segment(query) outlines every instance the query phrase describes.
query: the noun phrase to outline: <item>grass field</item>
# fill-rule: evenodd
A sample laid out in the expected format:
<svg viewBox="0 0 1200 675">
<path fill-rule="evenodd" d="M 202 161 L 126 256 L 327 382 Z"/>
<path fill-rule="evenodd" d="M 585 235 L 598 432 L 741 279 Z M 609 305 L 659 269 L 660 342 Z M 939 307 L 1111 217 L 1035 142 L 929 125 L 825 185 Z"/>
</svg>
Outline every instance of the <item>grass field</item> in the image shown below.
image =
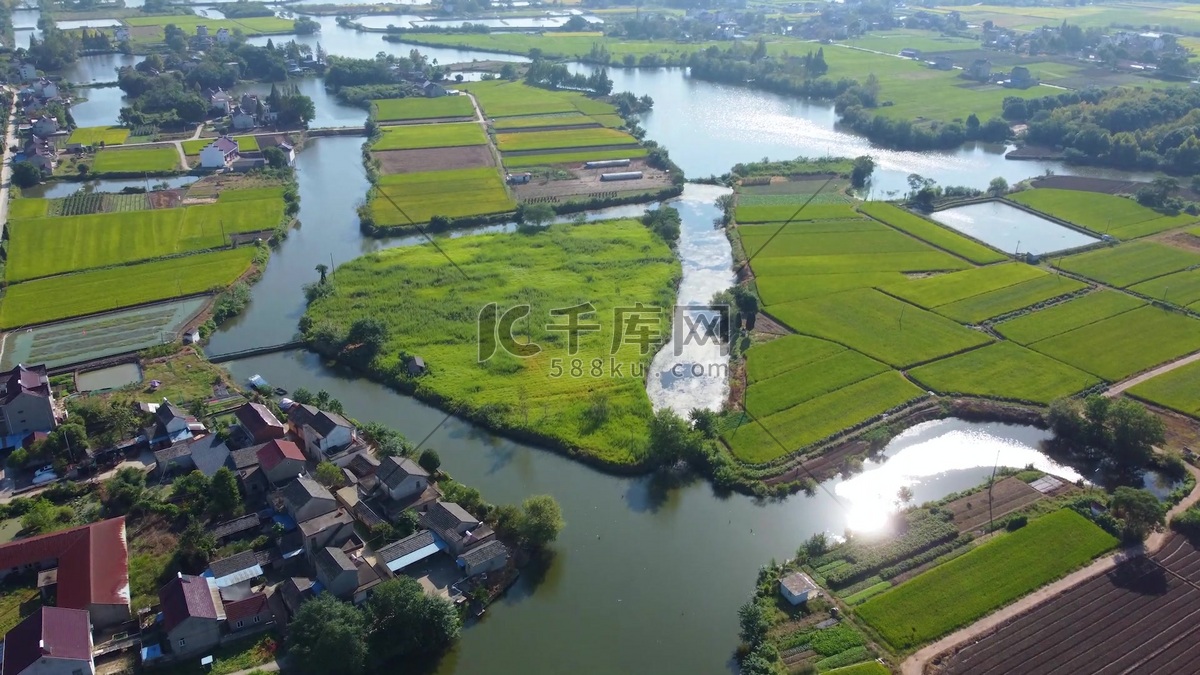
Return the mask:
<svg viewBox="0 0 1200 675">
<path fill-rule="evenodd" d="M 814 227 L 793 223 L 780 231 L 775 225 L 744 226 L 741 233 L 743 245 L 747 253 L 752 259 L 765 261 L 772 258 L 804 258 L 847 255 L 904 254 L 908 253 L 916 255 L 927 254 L 940 258 L 945 255 L 931 249 L 923 243 L 893 230 L 884 229 L 868 230 L 857 227 L 858 221 L 843 221 L 845 228 L 827 223 Z"/>
<path fill-rule="evenodd" d="M 501 118 L 494 121 L 493 126 L 497 131 L 571 125 L 587 125 L 596 123 L 591 117 L 578 112 L 565 112 L 556 114 Z"/>
<path fill-rule="evenodd" d="M 1054 298 L 1084 289 L 1087 285 L 1074 279 L 1055 274 L 1048 274 L 1030 280 L 940 306 L 934 311 L 965 324 L 978 324 L 988 319 L 1006 314 Z"/>
<path fill-rule="evenodd" d="M 206 25 L 213 36 L 221 28 L 225 28 L 232 32 L 236 30 L 249 35 L 280 35 L 294 33 L 294 21 L 275 17 L 256 17 L 236 19 L 217 19 L 195 15 L 154 15 L 122 18 L 123 23 L 135 29 L 134 37 L 143 37 L 135 28 L 148 28 L 153 30 L 147 37 L 161 41 L 165 40 L 165 27 L 172 23 L 190 36 L 196 34 L 197 25 Z"/>
<path fill-rule="evenodd" d="M 472 122 L 466 123 L 438 124 L 389 127 L 383 128 L 381 138 L 372 146 L 372 150 L 393 150 L 482 145 L 487 143 L 487 138 L 479 124 Z"/>
<path fill-rule="evenodd" d="M 866 202 L 858 209 L 863 213 L 922 240 L 930 244 L 978 264 L 988 264 L 1007 260 L 1008 256 L 962 236 L 940 225 L 910 213 L 894 205 L 882 202 Z"/>
<path fill-rule="evenodd" d="M 1101 234 L 1109 234 L 1120 239 L 1135 238 L 1194 223 L 1198 218 L 1189 215 L 1167 216 L 1141 205 L 1132 199 L 1101 193 L 1045 188 L 1022 191 L 1009 196 L 1011 200 Z"/>
<path fill-rule="evenodd" d="M 1200 417 L 1200 360 L 1157 376 L 1133 387 L 1126 392 L 1135 396 L 1194 417 Z"/>
<path fill-rule="evenodd" d="M 558 90 L 554 91 L 531 86 L 519 81 L 493 81 L 466 82 L 455 86 L 471 92 L 476 98 L 485 115 L 491 118 L 576 112 L 586 115 L 611 115 L 616 112 L 614 107 L 606 102 L 590 98 L 579 92 Z M 586 38 L 590 43 L 595 38 Z"/>
<path fill-rule="evenodd" d="M 455 117 L 474 117 L 474 107 L 468 97 L 460 95 L 434 98 L 413 97 L 398 99 L 384 99 L 371 101 L 377 110 L 376 119 L 382 122 Z"/>
<path fill-rule="evenodd" d="M 861 274 L 845 273 L 774 276 L 760 277 L 755 281 L 761 298 L 765 305 L 771 306 L 798 300 L 863 288 L 881 288 L 905 282 L 907 278 L 900 272 L 870 272 Z"/>
<path fill-rule="evenodd" d="M 847 40 L 844 44 L 897 55 L 902 49 L 917 49 L 924 57 L 929 54 L 980 49 L 979 41 L 972 39 L 937 35 L 927 30 L 906 30 L 871 31 L 869 35 Z"/>
<path fill-rule="evenodd" d="M 1193 269 L 1163 276 L 1132 286 L 1131 290 L 1159 300 L 1182 306 L 1186 306 L 1200 301 L 1200 269 Z"/>
<path fill-rule="evenodd" d="M 813 203 L 801 208 L 807 199 L 803 196 L 798 196 L 790 203 L 781 203 L 769 205 L 761 204 L 744 204 L 739 203 L 735 211 L 735 220 L 739 223 L 759 223 L 818 220 L 849 219 L 862 219 L 850 204 L 823 204 Z"/>
<path fill-rule="evenodd" d="M 37 198 L 14 198 L 9 201 L 8 217 L 13 220 L 34 218 L 38 218 L 46 216 L 50 200 Z"/>
<path fill-rule="evenodd" d="M 1151 279 L 1180 271 L 1190 266 L 1200 264 L 1200 255 L 1156 242 L 1133 242 L 1059 259 L 1055 264 L 1065 270 L 1115 286 L 1124 288 Z"/>
<path fill-rule="evenodd" d="M 381 196 L 373 195 L 370 203 L 377 225 L 384 227 L 428 222 L 434 215 L 454 218 L 513 211 L 517 206 L 505 189 L 502 178 L 495 168 L 479 168 L 380 176 L 376 189 L 389 196 L 395 205 Z"/>
<path fill-rule="evenodd" d="M 6 279 L 10 283 L 74 271 L 132 262 L 226 245 L 228 234 L 272 229 L 278 226 L 283 215 L 284 205 L 280 199 L 261 199 L 254 201 L 237 201 L 141 211 L 136 219 L 125 213 L 101 213 L 79 216 L 14 220 L 9 224 L 11 261 L 6 268 Z"/>
<path fill-rule="evenodd" d="M 1026 345 L 1076 329 L 1143 306 L 1144 302 L 1127 294 L 1106 290 L 1101 290 L 1056 305 L 997 324 L 994 328 L 1005 337 L 1018 343 Z"/>
<path fill-rule="evenodd" d="M 442 398 L 446 407 L 484 413 L 497 425 L 559 439 L 595 458 L 621 465 L 635 464 L 644 454 L 652 412 L 641 375 L 632 369 L 648 364 L 654 349 L 643 355 L 637 342 L 621 342 L 613 353 L 614 308 L 643 305 L 664 307 L 672 304 L 681 266 L 669 248 L 638 221 L 624 220 L 584 226 L 556 225 L 537 233 L 503 233 L 440 240 L 437 249 L 430 245 L 399 248 L 370 254 L 339 266 L 331 278 L 336 292 L 311 304 L 308 313 L 315 326 L 332 326 L 342 332 L 357 318 L 378 317 L 388 325 L 388 337 L 371 368 L 384 373 L 403 366 L 402 353 L 421 355 L 429 369 L 418 387 Z M 532 307 L 527 319 L 518 323 L 519 341 L 536 343 L 542 351 L 524 360 L 500 351 L 480 363 L 476 324 L 482 307 L 494 301 L 502 311 L 523 303 Z M 596 315 L 583 317 L 580 322 L 600 324 L 599 330 L 578 331 L 578 352 L 570 354 L 566 335 L 554 327 L 566 321 L 550 314 L 551 309 L 573 307 L 586 302 L 592 303 Z M 609 357 L 624 365 L 619 374 L 612 370 L 591 371 L 591 359 L 602 357 L 606 364 Z M 665 337 L 670 313 L 646 314 Z M 582 366 L 576 371 L 571 360 L 577 358 Z"/>
<path fill-rule="evenodd" d="M 867 601 L 856 610 L 858 616 L 875 629 L 895 651 L 904 651 L 933 640 L 973 621 L 1086 563 L 1117 545 L 1116 539 L 1074 511 L 1064 509 L 1036 519 L 1015 532 L 1001 535 L 996 539 L 917 576 L 893 589 Z"/>
<path fill-rule="evenodd" d="M 182 146 L 186 155 L 191 156 L 199 155 L 200 151 L 212 143 L 216 139 L 212 138 L 202 138 L 182 141 Z M 240 152 L 247 152 L 259 150 L 257 137 L 249 135 L 232 137 L 237 143 Z"/>
<path fill-rule="evenodd" d="M 109 127 L 99 126 L 101 127 L 80 127 L 73 130 L 66 143 L 79 143 L 86 145 L 98 146 L 102 141 L 106 146 L 123 144 L 130 136 L 130 130 L 126 128 L 113 126 Z"/>
<path fill-rule="evenodd" d="M 788 335 L 762 344 L 756 345 L 746 353 L 746 365 L 748 380 L 752 383 L 774 377 L 790 370 L 834 355 L 845 350 L 844 346 L 831 342 L 801 335 Z"/>
<path fill-rule="evenodd" d="M 814 362 L 794 368 L 768 379 L 757 381 L 747 389 L 745 399 L 746 410 L 756 418 L 762 419 L 809 400 L 890 370 L 889 366 L 850 350 L 845 350 Z"/>
<path fill-rule="evenodd" d="M 230 284 L 248 269 L 257 251 L 252 245 L 236 249 L 55 277 L 10 285 L 0 305 L 0 327 L 11 328 L 126 307 L 137 304 L 208 291 L 213 288 Z"/>
<path fill-rule="evenodd" d="M 1178 313 L 1151 306 L 1145 306 L 1030 344 L 1031 348 L 1058 360 L 1113 382 L 1200 349 L 1200 322 Z"/>
<path fill-rule="evenodd" d="M 909 371 L 910 376 L 930 389 L 942 394 L 961 394 L 1017 400 L 1046 404 L 1057 398 L 1074 394 L 1100 382 L 1096 377 L 1043 355 L 1010 342 L 998 342 L 987 346 L 925 365 Z"/>
<path fill-rule="evenodd" d="M 896 372 L 886 372 L 824 395 L 816 397 L 756 422 L 747 417 L 741 425 L 726 431 L 722 436 L 738 459 L 751 463 L 767 462 L 789 454 L 841 431 L 852 427 L 914 399 L 922 397 L 925 393 Z"/>
<path fill-rule="evenodd" d="M 117 149 L 105 149 L 97 151 L 92 166 L 92 173 L 141 172 L 160 172 L 181 170 L 179 153 L 174 146 L 160 146 L 151 148 L 139 148 L 133 147 Z"/>
<path fill-rule="evenodd" d="M 497 147 L 503 152 L 568 148 L 637 145 L 637 140 L 628 134 L 619 130 L 600 127 L 579 129 L 543 131 L 533 131 L 514 133 L 500 133 L 496 135 Z"/>
<path fill-rule="evenodd" d="M 992 341 L 986 334 L 968 329 L 949 320 L 870 289 L 861 289 L 773 306 L 772 313 L 801 333 L 832 340 L 896 367 L 906 367 L 987 343 Z"/>
<path fill-rule="evenodd" d="M 509 168 L 523 168 L 561 164 L 581 165 L 586 162 L 613 159 L 630 159 L 644 157 L 648 154 L 647 150 L 641 147 L 616 150 L 601 150 L 552 153 L 532 155 L 506 156 L 502 158 L 504 165 Z"/>
<path fill-rule="evenodd" d="M 900 283 L 884 286 L 881 290 L 924 308 L 932 309 L 1035 279 L 1046 276 L 1046 272 L 1036 267 L 1015 262 L 966 270 L 954 273 L 904 281 Z"/>
</svg>

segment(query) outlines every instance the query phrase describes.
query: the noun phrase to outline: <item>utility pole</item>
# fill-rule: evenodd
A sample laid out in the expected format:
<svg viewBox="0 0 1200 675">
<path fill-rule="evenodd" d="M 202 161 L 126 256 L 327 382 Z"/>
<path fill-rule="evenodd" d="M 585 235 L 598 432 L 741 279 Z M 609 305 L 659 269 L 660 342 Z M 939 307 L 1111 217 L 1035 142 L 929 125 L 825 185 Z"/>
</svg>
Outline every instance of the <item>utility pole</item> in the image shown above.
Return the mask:
<svg viewBox="0 0 1200 675">
<path fill-rule="evenodd" d="M 995 481 L 995 476 L 998 466 L 1000 454 L 1000 448 L 998 448 L 996 458 L 991 476 L 988 483 L 989 526 L 989 532 L 994 531 L 993 498 L 993 488 Z"/>
</svg>

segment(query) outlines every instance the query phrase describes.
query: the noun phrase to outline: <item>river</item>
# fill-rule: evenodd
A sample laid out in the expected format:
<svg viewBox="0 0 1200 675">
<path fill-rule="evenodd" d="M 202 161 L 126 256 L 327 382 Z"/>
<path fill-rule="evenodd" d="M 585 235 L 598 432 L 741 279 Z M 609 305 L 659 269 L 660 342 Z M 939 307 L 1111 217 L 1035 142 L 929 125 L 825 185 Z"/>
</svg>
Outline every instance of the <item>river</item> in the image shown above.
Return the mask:
<svg viewBox="0 0 1200 675">
<path fill-rule="evenodd" d="M 885 451 L 888 463 L 868 462 L 862 475 L 822 483 L 814 496 L 767 501 L 717 494 L 702 481 L 673 485 L 661 477 L 620 478 L 603 474 L 553 453 L 502 438 L 372 382 L 325 367 L 314 354 L 297 351 L 232 362 L 228 368 L 240 381 L 257 372 L 277 386 L 329 391 L 356 419 L 383 422 L 442 454 L 444 468 L 497 503 L 518 502 L 532 494 L 552 493 L 562 506 L 567 523 L 547 569 L 527 569 L 516 586 L 479 624 L 469 628 L 438 671 L 447 674 L 555 672 L 622 673 L 727 673 L 737 634 L 736 608 L 750 596 L 758 567 L 771 559 L 784 559 L 814 532 L 842 533 L 849 524 L 867 530 L 878 527 L 900 485 L 911 486 L 918 502 L 976 485 L 990 474 L 994 462 L 1020 467 L 1030 462 L 1073 479 L 1070 468 L 1054 466 L 1036 449 L 1047 436 L 1036 429 L 950 420 L 925 423 L 895 438 Z M 834 154 L 872 154 L 879 164 L 872 189 L 875 197 L 906 188 L 905 177 L 915 171 L 944 183 L 983 187 L 998 174 L 1011 182 L 1046 171 L 1071 174 L 1076 170 L 1054 162 L 1007 162 L 996 147 L 972 146 L 945 153 L 886 152 L 838 129 L 830 106 L 791 100 L 771 94 L 693 80 L 679 71 L 610 71 L 617 89 L 653 95 L 657 106 L 642 122 L 650 138 L 665 144 L 678 164 L 692 177 L 723 173 L 736 162 Z M 379 248 L 424 242 L 420 235 L 381 241 L 361 236 L 354 210 L 368 188 L 360 157 L 361 138 L 333 137 L 312 140 L 297 158 L 297 175 L 301 196 L 300 224 L 275 251 L 245 313 L 212 336 L 210 354 L 291 340 L 305 307 L 301 287 L 316 279 L 315 264 L 337 265 Z M 680 303 L 702 303 L 730 283 L 729 249 L 722 232 L 713 228 L 717 189 L 691 185 L 678 204 L 684 219 L 679 248 L 684 266 Z M 403 54 L 410 48 L 333 26 L 323 17 L 324 33 L 304 40 L 336 54 L 369 57 L 381 49 Z M 724 395 L 723 382 L 681 383 L 665 379 L 648 385 L 655 406 L 718 405 Z M 442 63 L 488 58 L 494 55 L 442 49 L 433 51 Z M 326 117 L 330 123 L 352 118 L 347 110 Z M 660 353 L 654 364 L 672 365 Z M 634 216 L 637 207 L 618 212 Z"/>
</svg>

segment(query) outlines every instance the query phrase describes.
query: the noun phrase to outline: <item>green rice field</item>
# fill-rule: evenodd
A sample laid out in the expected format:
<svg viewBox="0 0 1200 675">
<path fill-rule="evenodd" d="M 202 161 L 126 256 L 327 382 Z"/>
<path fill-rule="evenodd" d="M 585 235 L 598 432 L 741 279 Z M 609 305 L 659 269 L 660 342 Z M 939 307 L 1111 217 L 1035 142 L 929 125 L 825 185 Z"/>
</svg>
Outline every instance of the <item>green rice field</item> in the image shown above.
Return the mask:
<svg viewBox="0 0 1200 675">
<path fill-rule="evenodd" d="M 37 198 L 15 198 L 10 200 L 8 211 L 8 217 L 13 220 L 46 217 L 49 204 L 49 200 Z"/>
<path fill-rule="evenodd" d="M 1194 417 L 1200 417 L 1200 360 L 1159 375 L 1127 390 L 1128 394 Z"/>
<path fill-rule="evenodd" d="M 902 652 L 934 640 L 1003 606 L 1083 565 L 1118 545 L 1116 539 L 1074 511 L 1063 509 L 1036 519 L 1017 531 L 1004 534 L 867 601 L 856 609 L 857 615 L 874 629 L 895 651 Z"/>
<path fill-rule="evenodd" d="M 928 388 L 941 394 L 961 394 L 1047 404 L 1057 398 L 1071 395 L 1099 383 L 1098 378 L 1053 359 L 1010 342 L 999 342 L 928 364 L 908 371 L 910 376 Z"/>
<path fill-rule="evenodd" d="M 850 350 L 844 350 L 825 358 L 792 369 L 764 380 L 757 381 L 747 389 L 745 397 L 746 410 L 756 418 L 762 419 L 822 395 L 890 370 L 889 366 Z"/>
<path fill-rule="evenodd" d="M 1193 269 L 1162 276 L 1133 286 L 1129 289 L 1161 301 L 1181 306 L 1185 306 L 1200 302 L 1200 269 Z"/>
<path fill-rule="evenodd" d="M 130 135 L 130 129 L 114 126 L 106 127 L 101 126 L 97 127 L 79 127 L 73 130 L 67 140 L 67 144 L 76 143 L 92 146 L 97 146 L 104 142 L 104 146 L 118 145 L 124 143 Z"/>
<path fill-rule="evenodd" d="M 565 112 L 556 114 L 501 118 L 494 121 L 492 126 L 498 131 L 572 125 L 590 125 L 596 122 L 590 117 L 578 112 Z"/>
<path fill-rule="evenodd" d="M 1030 348 L 1112 382 L 1116 382 L 1137 373 L 1200 349 L 1200 322 L 1178 313 L 1151 306 L 1145 306 L 1030 344 Z"/>
<path fill-rule="evenodd" d="M 493 81 L 465 82 L 455 86 L 473 93 L 485 115 L 491 118 L 576 112 L 586 115 L 610 115 L 615 113 L 615 108 L 606 102 L 590 98 L 581 93 L 561 90 L 554 91 L 531 86 L 519 81 Z"/>
<path fill-rule="evenodd" d="M 200 139 L 185 140 L 181 142 L 185 154 L 189 156 L 198 156 L 201 150 L 211 144 L 216 138 L 202 138 Z M 260 147 L 256 136 L 248 135 L 231 137 L 238 144 L 239 152 L 249 152 L 259 150 Z"/>
<path fill-rule="evenodd" d="M 941 306 L 934 310 L 938 313 L 965 324 L 978 324 L 988 319 L 1016 311 L 1042 302 L 1087 288 L 1087 285 L 1074 279 L 1054 274 L 1048 274 L 1036 278 Z"/>
<path fill-rule="evenodd" d="M 10 285 L 0 305 L 0 327 L 12 328 L 111 310 L 164 299 L 205 292 L 213 288 L 229 285 L 248 269 L 257 251 L 256 247 L 248 246 L 235 249 L 54 277 Z"/>
<path fill-rule="evenodd" d="M 133 146 L 119 149 L 114 148 L 98 150 L 92 164 L 92 173 L 111 173 L 162 172 L 181 170 L 179 153 L 174 146 L 162 146 L 142 148 Z"/>
<path fill-rule="evenodd" d="M 850 219 L 862 219 L 861 215 L 856 212 L 852 205 L 844 203 L 821 204 L 814 202 L 804 206 L 806 199 L 803 195 L 792 201 L 770 205 L 738 204 L 735 213 L 735 220 L 739 223 L 759 223 L 819 220 Z"/>
<path fill-rule="evenodd" d="M 486 136 L 479 124 L 473 122 L 461 123 L 383 127 L 381 137 L 371 148 L 376 151 L 481 145 L 488 143 Z"/>
<path fill-rule="evenodd" d="M 1132 199 L 1102 193 L 1057 189 L 1039 188 L 1020 192 L 1010 195 L 1009 199 L 1034 209 L 1101 234 L 1109 234 L 1120 239 L 1130 239 L 1184 226 L 1196 222 L 1197 218 L 1189 215 L 1167 216 L 1139 204 Z"/>
<path fill-rule="evenodd" d="M 958 272 L 910 280 L 883 287 L 881 290 L 924 308 L 932 309 L 1035 279 L 1046 276 L 1046 272 L 1036 267 L 1016 262 L 969 269 Z"/>
<path fill-rule="evenodd" d="M 757 277 L 756 284 L 761 298 L 764 304 L 770 306 L 797 300 L 864 288 L 881 288 L 904 282 L 908 279 L 901 272 L 870 272 L 861 274 L 845 273 L 773 276 Z"/>
<path fill-rule="evenodd" d="M 1156 242 L 1143 241 L 1127 243 L 1067 257 L 1055 261 L 1055 265 L 1065 270 L 1118 287 L 1124 288 L 1147 280 L 1177 272 L 1191 266 L 1200 264 L 1200 255 Z"/>
<path fill-rule="evenodd" d="M 552 149 L 633 145 L 638 143 L 636 139 L 624 132 L 614 129 L 600 127 L 596 128 L 543 131 L 532 131 L 513 133 L 500 133 L 496 135 L 497 147 L 503 152 Z"/>
<path fill-rule="evenodd" d="M 790 370 L 834 355 L 845 350 L 844 346 L 831 342 L 801 335 L 788 335 L 755 346 L 746 353 L 746 364 L 748 380 L 752 383 L 774 377 Z"/>
<path fill-rule="evenodd" d="M 454 218 L 515 211 L 516 204 L 506 191 L 502 178 L 496 169 L 486 167 L 443 171 L 386 175 L 380 177 L 376 189 L 387 195 L 395 204 L 379 195 L 373 195 L 370 203 L 377 225 L 382 227 L 411 225 L 427 222 L 436 215 Z"/>
<path fill-rule="evenodd" d="M 509 155 L 502 158 L 503 164 L 510 169 L 557 165 L 561 164 L 582 165 L 586 162 L 613 159 L 631 159 L 645 157 L 649 152 L 643 147 L 614 150 L 573 151 L 568 152 L 513 156 Z"/>
<path fill-rule="evenodd" d="M 165 27 L 172 23 L 190 36 L 196 34 L 197 25 L 206 25 L 213 36 L 220 28 L 225 28 L 232 32 L 237 30 L 249 35 L 280 35 L 294 33 L 294 21 L 277 17 L 254 17 L 235 19 L 218 19 L 196 15 L 156 15 L 127 17 L 120 20 L 134 29 L 133 38 L 144 37 L 161 42 L 165 39 Z M 149 28 L 154 30 L 147 35 L 137 32 L 137 28 Z"/>
<path fill-rule="evenodd" d="M 978 264 L 989 264 L 1009 259 L 1008 256 L 967 238 L 949 229 L 911 213 L 894 205 L 883 202 L 865 202 L 858 208 L 861 212 L 939 248 Z"/>
<path fill-rule="evenodd" d="M 940 316 L 905 303 L 872 289 L 861 289 L 772 306 L 772 313 L 800 333 L 835 341 L 895 367 L 907 367 L 988 343 L 992 340 L 984 333 L 971 330 Z"/>
<path fill-rule="evenodd" d="M 643 354 L 637 342 L 623 342 L 613 351 L 612 318 L 616 307 L 671 305 L 681 266 L 667 245 L 637 220 L 620 220 L 577 227 L 564 223 L 536 233 L 501 233 L 440 240 L 438 244 L 398 248 L 372 253 L 342 265 L 330 276 L 335 293 L 312 302 L 307 313 L 315 326 L 330 325 L 344 331 L 358 317 L 379 317 L 389 326 L 387 342 L 372 365 L 383 373 L 403 366 L 402 354 L 420 354 L 430 368 L 418 386 L 440 397 L 448 408 L 484 411 L 499 425 L 560 440 L 590 456 L 619 466 L 642 462 L 653 412 L 641 376 L 632 369 L 647 365 L 655 350 Z M 539 345 L 540 353 L 522 359 L 499 350 L 480 363 L 477 337 L 479 309 L 494 301 L 502 311 L 519 304 L 530 304 L 529 319 L 518 325 L 522 341 Z M 566 337 L 552 324 L 564 324 L 549 311 L 591 301 L 596 314 L 581 321 L 599 324 L 598 331 L 580 330 L 576 353 L 570 353 Z M 592 372 L 590 365 L 598 356 L 624 364 L 621 371 Z M 646 316 L 664 336 L 668 331 L 669 313 L 658 312 Z M 446 263 L 448 257 L 461 272 Z"/>
<path fill-rule="evenodd" d="M 1144 305 L 1143 301 L 1130 295 L 1109 290 L 1101 290 L 997 324 L 994 328 L 1005 337 L 1020 344 L 1027 345 L 1130 311 Z"/>
<path fill-rule="evenodd" d="M 381 122 L 458 117 L 474 117 L 474 107 L 468 97 L 460 95 L 432 98 L 412 97 L 397 99 L 383 99 L 371 101 L 376 109 L 376 119 Z"/>
</svg>

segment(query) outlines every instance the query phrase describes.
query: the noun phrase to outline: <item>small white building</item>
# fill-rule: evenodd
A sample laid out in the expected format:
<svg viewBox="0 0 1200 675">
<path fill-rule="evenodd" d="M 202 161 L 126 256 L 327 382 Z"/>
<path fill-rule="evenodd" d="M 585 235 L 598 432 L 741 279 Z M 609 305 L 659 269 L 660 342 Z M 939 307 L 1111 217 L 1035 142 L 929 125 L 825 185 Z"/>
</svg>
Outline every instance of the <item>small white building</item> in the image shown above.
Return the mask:
<svg viewBox="0 0 1200 675">
<path fill-rule="evenodd" d="M 114 39 L 117 43 L 126 42 L 132 38 L 128 27 L 122 26 L 117 26 L 114 31 Z"/>
<path fill-rule="evenodd" d="M 809 576 L 802 572 L 795 572 L 779 580 L 781 594 L 794 606 L 802 604 L 819 595 L 819 588 Z"/>
<path fill-rule="evenodd" d="M 234 161 L 239 157 L 237 142 L 227 136 L 222 136 L 202 149 L 199 155 L 202 168 L 224 168 Z"/>
<path fill-rule="evenodd" d="M 230 42 L 231 34 L 227 28 L 220 28 L 216 33 L 216 40 L 218 44 L 225 45 Z"/>
</svg>

